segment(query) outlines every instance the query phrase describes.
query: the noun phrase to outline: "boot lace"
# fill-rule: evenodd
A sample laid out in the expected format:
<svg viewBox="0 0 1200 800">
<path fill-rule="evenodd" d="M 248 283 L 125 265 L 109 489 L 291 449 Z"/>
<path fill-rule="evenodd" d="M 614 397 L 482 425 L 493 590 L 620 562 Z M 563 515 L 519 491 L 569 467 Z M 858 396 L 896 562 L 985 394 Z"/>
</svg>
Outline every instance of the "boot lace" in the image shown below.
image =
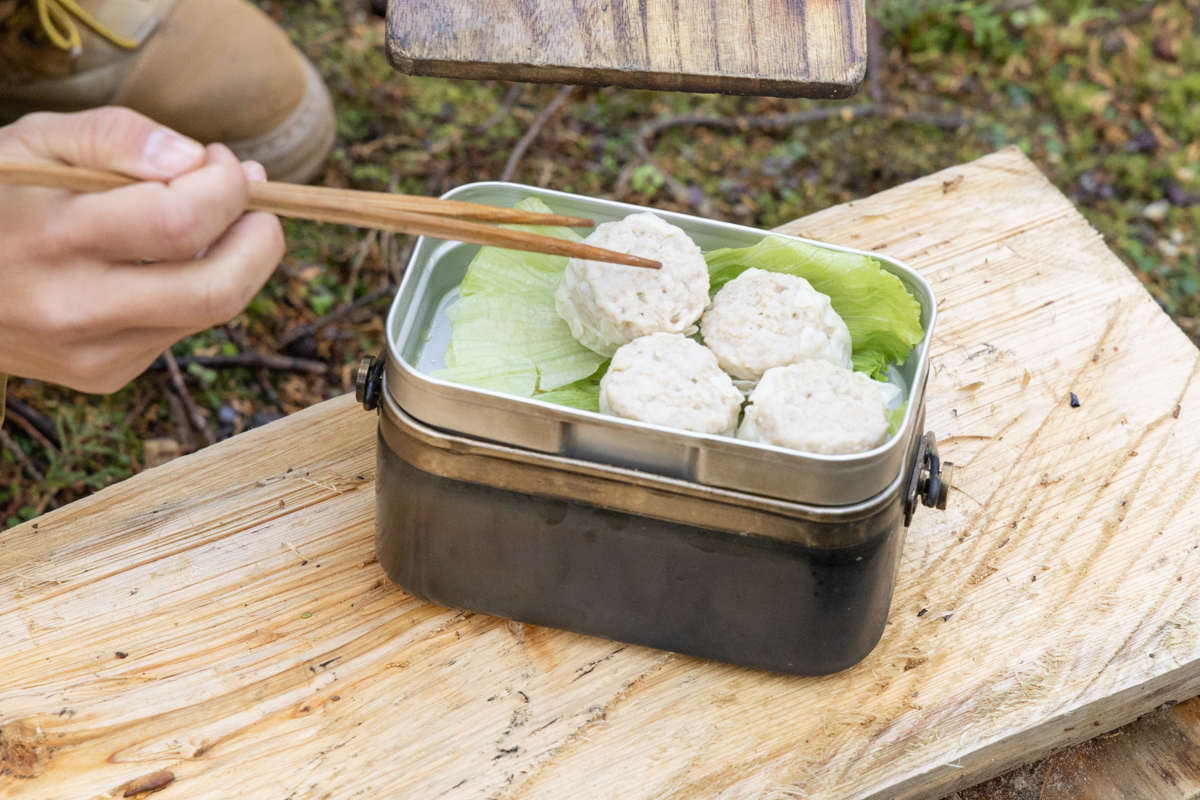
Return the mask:
<svg viewBox="0 0 1200 800">
<path fill-rule="evenodd" d="M 82 24 L 106 41 L 121 49 L 134 50 L 140 45 L 139 41 L 123 36 L 102 23 L 72 0 L 32 0 L 41 26 L 50 42 L 55 46 L 76 56 L 83 49 L 78 23 Z"/>
</svg>

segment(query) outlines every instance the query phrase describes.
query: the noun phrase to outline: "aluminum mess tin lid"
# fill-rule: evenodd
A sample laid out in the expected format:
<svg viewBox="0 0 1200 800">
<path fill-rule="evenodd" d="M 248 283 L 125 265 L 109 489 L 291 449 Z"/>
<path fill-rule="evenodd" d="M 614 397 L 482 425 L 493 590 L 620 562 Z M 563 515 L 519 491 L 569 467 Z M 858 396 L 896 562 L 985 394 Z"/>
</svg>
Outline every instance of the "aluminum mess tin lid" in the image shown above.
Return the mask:
<svg viewBox="0 0 1200 800">
<path fill-rule="evenodd" d="M 813 454 L 745 440 L 693 432 L 609 416 L 442 380 L 427 374 L 445 365 L 443 357 L 449 343 L 450 325 L 446 312 L 480 246 L 425 237 L 419 238 L 388 317 L 387 392 L 400 409 L 426 425 L 452 433 L 565 457 L 638 470 L 686 481 L 800 503 L 827 506 L 858 504 L 886 490 L 898 478 L 919 432 L 937 304 L 928 282 L 910 267 L 890 257 L 718 221 L 511 183 L 492 182 L 463 185 L 442 196 L 449 199 L 509 207 L 528 197 L 537 197 L 556 213 L 591 217 L 599 224 L 648 210 L 684 230 L 704 251 L 752 246 L 771 234 L 831 250 L 870 256 L 899 278 L 920 305 L 924 336 L 903 364 L 890 370 L 909 398 L 906 413 L 897 433 L 877 449 L 850 455 Z"/>
</svg>

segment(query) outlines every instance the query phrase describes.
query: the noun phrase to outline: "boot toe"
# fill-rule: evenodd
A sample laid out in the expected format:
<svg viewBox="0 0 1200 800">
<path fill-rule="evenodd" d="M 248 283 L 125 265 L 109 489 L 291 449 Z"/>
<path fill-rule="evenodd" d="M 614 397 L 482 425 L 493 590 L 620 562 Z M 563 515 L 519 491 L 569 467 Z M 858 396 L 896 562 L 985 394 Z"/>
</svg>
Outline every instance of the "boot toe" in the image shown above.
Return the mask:
<svg viewBox="0 0 1200 800">
<path fill-rule="evenodd" d="M 254 137 L 226 143 L 240 159 L 257 161 L 262 164 L 271 180 L 305 184 L 318 174 L 335 141 L 336 125 L 331 99 L 322 78 L 309 60 L 299 54 L 305 77 L 305 91 L 295 110 L 271 130 Z"/>
</svg>

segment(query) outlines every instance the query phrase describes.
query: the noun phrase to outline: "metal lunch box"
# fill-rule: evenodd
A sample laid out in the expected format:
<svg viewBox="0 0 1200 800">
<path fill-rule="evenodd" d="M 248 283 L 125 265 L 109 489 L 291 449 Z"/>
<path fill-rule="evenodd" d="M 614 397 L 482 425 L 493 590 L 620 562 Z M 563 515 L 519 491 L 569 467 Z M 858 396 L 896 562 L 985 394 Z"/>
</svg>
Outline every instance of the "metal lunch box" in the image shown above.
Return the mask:
<svg viewBox="0 0 1200 800">
<path fill-rule="evenodd" d="M 423 237 L 419 240 L 387 320 L 388 341 L 387 386 L 399 406 L 418 420 L 440 429 L 543 452 L 640 469 L 707 485 L 820 505 L 844 505 L 861 502 L 882 492 L 903 469 L 904 460 L 919 432 L 915 417 L 921 407 L 928 368 L 928 351 L 936 318 L 936 305 L 930 285 L 915 271 L 891 257 L 785 236 L 834 251 L 869 255 L 900 279 L 921 305 L 921 324 L 927 333 L 903 365 L 890 371 L 910 399 L 905 420 L 895 436 L 878 449 L 855 455 L 819 455 L 719 436 L 702 434 L 611 417 L 431 378 L 426 373 L 441 366 L 450 331 L 443 311 L 452 301 L 478 246 Z M 507 207 L 526 197 L 537 197 L 558 213 L 589 217 L 599 223 L 620 219 L 646 208 L 513 184 L 477 182 L 446 193 L 445 198 Z M 754 245 L 766 235 L 762 230 L 655 209 L 655 214 L 684 230 L 703 250 Z"/>
<path fill-rule="evenodd" d="M 940 465 L 933 434 L 922 434 L 929 345 L 937 310 L 931 289 L 916 272 L 886 256 L 870 254 L 906 284 L 921 305 L 925 337 L 896 374 L 910 402 L 900 430 L 882 448 L 853 456 L 822 456 L 614 418 L 430 378 L 425 372 L 439 366 L 450 335 L 445 313 L 478 247 L 422 237 L 418 242 L 387 321 L 388 346 L 379 360 L 367 359 L 359 373 L 359 400 L 379 412 L 376 553 L 390 579 L 414 596 L 439 604 L 782 673 L 814 675 L 833 673 L 861 661 L 879 641 L 885 625 L 905 530 L 918 503 L 945 508 L 951 465 Z M 538 197 L 556 212 L 609 221 L 646 209 L 513 184 L 483 183 L 458 187 L 445 198 L 508 206 L 528 196 Z M 763 231 L 656 210 L 664 219 L 683 228 L 704 250 L 752 245 L 766 235 Z"/>
</svg>

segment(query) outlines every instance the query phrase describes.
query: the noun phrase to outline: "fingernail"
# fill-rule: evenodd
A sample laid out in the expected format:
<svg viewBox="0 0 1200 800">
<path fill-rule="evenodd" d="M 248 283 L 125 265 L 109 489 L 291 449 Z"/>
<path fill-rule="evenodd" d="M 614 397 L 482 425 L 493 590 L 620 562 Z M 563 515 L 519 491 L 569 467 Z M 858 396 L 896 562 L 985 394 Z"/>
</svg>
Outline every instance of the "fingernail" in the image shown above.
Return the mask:
<svg viewBox="0 0 1200 800">
<path fill-rule="evenodd" d="M 144 147 L 143 160 L 148 167 L 161 173 L 163 177 L 172 177 L 200 165 L 204 162 L 206 155 L 203 145 L 166 128 L 159 128 L 150 134 Z"/>
<path fill-rule="evenodd" d="M 254 182 L 266 182 L 268 178 L 265 169 L 262 164 L 254 161 L 243 162 L 243 169 L 247 180 Z"/>
</svg>

